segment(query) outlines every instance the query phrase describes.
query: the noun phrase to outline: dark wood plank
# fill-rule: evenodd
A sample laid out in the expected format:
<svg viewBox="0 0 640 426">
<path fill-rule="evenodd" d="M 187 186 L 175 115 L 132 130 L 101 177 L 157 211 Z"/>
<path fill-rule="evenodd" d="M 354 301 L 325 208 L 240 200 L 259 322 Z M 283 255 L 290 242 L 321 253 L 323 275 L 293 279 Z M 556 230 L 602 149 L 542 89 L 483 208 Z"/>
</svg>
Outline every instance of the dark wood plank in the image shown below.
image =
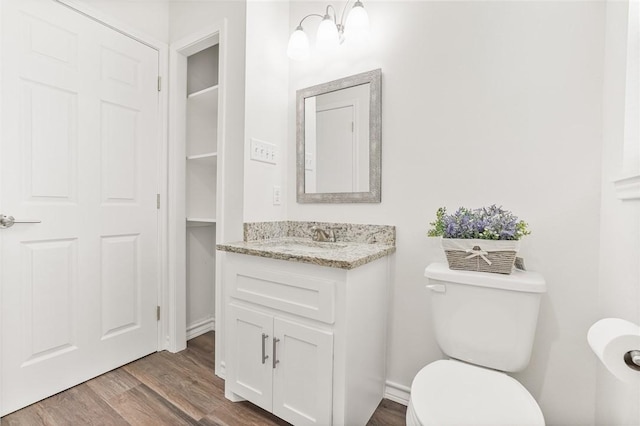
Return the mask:
<svg viewBox="0 0 640 426">
<path fill-rule="evenodd" d="M 214 332 L 209 332 L 188 341 L 187 344 L 187 348 L 183 351 L 179 353 L 188 358 L 194 362 L 203 366 L 213 371 L 215 370 L 215 345 Z"/>
<path fill-rule="evenodd" d="M 197 422 L 168 401 L 143 384 L 142 384 L 110 399 L 108 403 L 117 413 L 132 425 L 176 426 L 184 426 L 197 425 Z"/>
<path fill-rule="evenodd" d="M 213 411 L 200 421 L 200 426 L 236 426 L 240 425 L 245 426 L 290 426 L 290 424 L 268 412 L 248 402 L 239 402 L 235 403 L 225 400 Z"/>
<path fill-rule="evenodd" d="M 219 394 L 219 390 L 213 382 L 214 378 L 213 371 L 179 354 L 171 354 L 167 352 L 159 352 L 136 361 L 123 367 L 126 371 L 164 398 L 170 401 L 177 407 L 194 419 L 199 420 L 207 414 L 216 408 L 217 400 L 214 396 Z"/>
<path fill-rule="evenodd" d="M 44 414 L 40 403 L 36 403 L 25 408 L 10 414 L 0 419 L 0 424 L 3 426 L 22 426 L 45 425 L 49 425 L 45 421 Z"/>
<path fill-rule="evenodd" d="M 120 368 L 104 374 L 86 382 L 89 387 L 99 396 L 104 400 L 108 401 L 112 398 L 116 397 L 129 390 L 139 386 L 141 382 L 121 368 Z"/>
<path fill-rule="evenodd" d="M 397 425 L 401 426 L 406 424 L 406 413 L 407 407 L 401 404 L 391 401 L 387 399 L 383 399 L 367 424 L 367 426 L 382 426 Z"/>
<path fill-rule="evenodd" d="M 242 404 L 246 406 L 242 408 L 253 411 L 254 414 L 264 419 L 267 425 L 272 425 L 270 424 L 281 426 L 287 426 L 291 424 L 283 420 L 269 412 L 266 411 L 255 405 L 248 402 L 243 402 L 239 404 Z"/>
<path fill-rule="evenodd" d="M 129 424 L 90 388 L 88 384 L 84 383 L 39 402 L 26 409 L 33 409 L 38 416 L 29 416 L 28 423 L 23 423 L 22 409 L 1 419 L 3 424 L 33 426 L 37 425 L 58 426 L 77 425 L 96 426 L 100 425 L 129 426 Z M 13 420 L 14 416 L 17 421 Z"/>
<path fill-rule="evenodd" d="M 224 380 L 215 375 L 215 333 L 212 331 L 187 341 L 187 349 L 179 353 L 184 356 L 196 364 L 200 364 L 210 370 L 211 374 L 211 381 L 219 391 L 215 396 L 218 397 L 224 398 Z"/>
</svg>

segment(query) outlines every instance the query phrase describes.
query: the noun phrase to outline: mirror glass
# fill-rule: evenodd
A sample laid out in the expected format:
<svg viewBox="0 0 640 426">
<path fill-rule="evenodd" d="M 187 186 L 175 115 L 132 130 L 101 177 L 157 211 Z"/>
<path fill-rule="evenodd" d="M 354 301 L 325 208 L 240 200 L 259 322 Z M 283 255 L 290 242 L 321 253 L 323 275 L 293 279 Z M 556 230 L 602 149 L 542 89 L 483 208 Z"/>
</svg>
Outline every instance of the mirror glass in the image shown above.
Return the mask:
<svg viewBox="0 0 640 426">
<path fill-rule="evenodd" d="M 370 83 L 364 84 L 311 97 L 305 98 L 305 193 L 344 193 L 369 191 L 369 109 Z"/>
<path fill-rule="evenodd" d="M 380 70 L 375 70 L 297 91 L 297 172 L 298 202 L 316 202 L 320 203 L 343 202 L 380 202 Z"/>
</svg>

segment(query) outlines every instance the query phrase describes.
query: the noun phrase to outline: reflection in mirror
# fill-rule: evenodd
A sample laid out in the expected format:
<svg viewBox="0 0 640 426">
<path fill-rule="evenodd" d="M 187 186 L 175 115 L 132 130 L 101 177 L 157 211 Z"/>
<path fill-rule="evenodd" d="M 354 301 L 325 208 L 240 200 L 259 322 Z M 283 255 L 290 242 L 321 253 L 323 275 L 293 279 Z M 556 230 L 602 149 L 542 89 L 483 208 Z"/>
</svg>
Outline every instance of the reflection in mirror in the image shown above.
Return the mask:
<svg viewBox="0 0 640 426">
<path fill-rule="evenodd" d="M 370 83 L 368 83 L 304 99 L 305 101 L 305 193 L 336 193 L 369 192 L 369 105 Z"/>
<path fill-rule="evenodd" d="M 375 70 L 300 90 L 297 94 L 297 200 L 302 203 L 367 202 L 380 202 L 380 170 L 381 166 L 380 155 L 381 131 L 380 70 Z"/>
</svg>

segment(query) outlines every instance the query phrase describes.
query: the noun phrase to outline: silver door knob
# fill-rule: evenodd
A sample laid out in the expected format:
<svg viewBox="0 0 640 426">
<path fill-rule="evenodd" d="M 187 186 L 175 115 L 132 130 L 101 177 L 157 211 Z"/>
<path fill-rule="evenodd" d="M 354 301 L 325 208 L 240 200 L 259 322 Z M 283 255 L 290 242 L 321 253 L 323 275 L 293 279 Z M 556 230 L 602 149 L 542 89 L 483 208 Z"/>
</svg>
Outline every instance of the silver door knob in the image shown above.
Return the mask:
<svg viewBox="0 0 640 426">
<path fill-rule="evenodd" d="M 0 214 L 0 229 L 5 229 L 10 227 L 14 225 L 14 223 L 41 223 L 41 221 L 39 220 L 17 220 L 12 216 L 7 216 L 3 214 Z"/>
</svg>

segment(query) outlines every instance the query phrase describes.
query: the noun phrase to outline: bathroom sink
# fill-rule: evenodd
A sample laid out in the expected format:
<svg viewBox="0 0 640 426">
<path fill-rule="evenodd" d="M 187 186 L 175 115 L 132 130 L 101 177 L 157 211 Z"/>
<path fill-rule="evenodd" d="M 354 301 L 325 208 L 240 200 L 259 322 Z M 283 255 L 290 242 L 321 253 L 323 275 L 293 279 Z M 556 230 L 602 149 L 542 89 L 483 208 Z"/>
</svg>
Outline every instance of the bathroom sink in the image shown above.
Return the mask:
<svg viewBox="0 0 640 426">
<path fill-rule="evenodd" d="M 319 232 L 318 223 L 287 222 L 286 224 L 266 224 L 259 223 L 246 228 L 245 237 L 242 241 L 233 242 L 215 245 L 217 250 L 240 254 L 293 262 L 297 262 L 348 270 L 359 267 L 391 254 L 395 251 L 395 228 L 390 227 L 382 228 L 376 228 L 371 225 L 328 224 L 320 223 L 328 232 Z M 336 237 L 335 229 L 339 230 L 338 241 L 314 241 L 314 238 L 332 240 Z"/>
</svg>

